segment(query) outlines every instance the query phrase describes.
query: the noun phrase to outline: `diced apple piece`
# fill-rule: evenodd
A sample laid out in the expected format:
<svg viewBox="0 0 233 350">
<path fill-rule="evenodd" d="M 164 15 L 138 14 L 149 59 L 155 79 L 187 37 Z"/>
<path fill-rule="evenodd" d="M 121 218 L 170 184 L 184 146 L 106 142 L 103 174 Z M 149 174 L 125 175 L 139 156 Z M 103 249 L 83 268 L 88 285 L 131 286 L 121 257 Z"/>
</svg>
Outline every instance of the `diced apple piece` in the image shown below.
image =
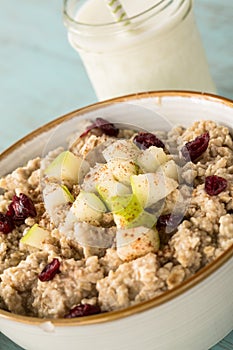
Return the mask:
<svg viewBox="0 0 233 350">
<path fill-rule="evenodd" d="M 87 192 L 93 192 L 97 193 L 98 192 L 96 188 L 97 185 L 101 179 L 102 178 L 107 178 L 110 176 L 111 178 L 111 175 L 108 169 L 107 164 L 97 164 L 92 168 L 91 168 L 84 178 L 83 182 L 81 186 L 82 190 L 86 191 Z"/>
<path fill-rule="evenodd" d="M 155 173 L 151 173 L 135 175 L 131 175 L 131 182 L 132 190 L 134 194 L 137 198 L 141 205 L 145 208 L 150 206 L 154 204 L 165 197 L 178 187 L 178 182 L 173 179 L 169 178 L 162 173 L 159 172 Z"/>
<path fill-rule="evenodd" d="M 73 196 L 67 187 L 68 186 L 62 185 L 60 185 L 60 186 L 63 191 L 63 193 L 65 197 L 67 202 L 72 203 L 74 202 L 74 198 Z"/>
<path fill-rule="evenodd" d="M 109 209 L 112 210 L 111 202 L 111 198 L 114 197 L 121 197 L 132 194 L 131 193 L 131 188 L 115 180 L 110 179 L 100 183 L 97 187 L 97 190 L 99 194 L 106 204 Z"/>
<path fill-rule="evenodd" d="M 131 190 L 129 186 L 127 187 L 125 184 L 121 183 L 114 178 L 113 174 L 107 163 L 107 164 L 98 164 L 92 169 L 90 171 L 85 177 L 82 186 L 81 186 L 84 191 L 91 192 L 99 193 L 104 200 L 110 196 L 122 195 L 131 193 Z"/>
<path fill-rule="evenodd" d="M 179 173 L 179 168 L 177 164 L 172 159 L 170 160 L 161 166 L 158 170 L 158 172 L 160 172 L 164 173 L 164 175 L 177 181 L 178 181 Z"/>
<path fill-rule="evenodd" d="M 112 197 L 108 197 L 104 199 L 104 201 L 108 209 L 113 212 L 118 212 L 121 210 L 122 210 L 127 207 L 127 206 L 130 202 L 132 197 L 132 193 L 124 195 L 117 195 Z"/>
<path fill-rule="evenodd" d="M 130 186 L 130 176 L 138 174 L 139 170 L 139 166 L 135 164 L 135 162 L 129 159 L 126 160 L 122 159 L 115 159 L 110 161 L 107 163 L 109 169 L 112 173 L 113 177 L 118 181 L 126 185 Z"/>
<path fill-rule="evenodd" d="M 66 236 L 68 240 L 71 240 L 79 243 L 82 247 L 98 249 L 105 249 L 111 247 L 114 241 L 116 235 L 116 231 L 115 227 L 107 228 L 94 226 L 89 223 L 77 221 L 75 214 L 70 210 L 65 220 L 65 222 L 60 225 L 59 230 L 62 233 Z"/>
<path fill-rule="evenodd" d="M 54 178 L 60 182 L 64 182 L 70 185 L 75 184 L 81 182 L 84 176 L 89 170 L 89 163 L 84 160 L 80 157 L 76 156 L 70 151 L 64 151 L 58 155 L 44 171 L 45 175 L 50 178 Z"/>
<path fill-rule="evenodd" d="M 134 143 L 130 140 L 128 140 L 120 139 L 110 145 L 103 151 L 103 155 L 105 159 L 107 162 L 114 159 L 130 160 L 132 161 L 136 160 L 140 153 L 140 151 Z"/>
<path fill-rule="evenodd" d="M 117 228 L 132 228 L 140 226 L 145 226 L 149 228 L 153 226 L 157 220 L 156 216 L 145 211 L 144 210 L 136 216 L 130 217 L 128 214 L 128 209 L 126 209 L 126 211 L 120 214 L 119 213 L 115 213 L 113 214 L 115 225 L 116 223 Z"/>
<path fill-rule="evenodd" d="M 67 213 L 65 220 L 60 223 L 58 229 L 59 227 L 59 231 L 67 236 L 71 233 L 69 232 L 73 232 L 75 223 L 77 223 L 77 219 L 74 213 L 70 209 Z"/>
<path fill-rule="evenodd" d="M 131 195 L 131 197 L 127 199 L 126 196 L 121 198 L 119 197 L 115 199 L 115 205 L 113 213 L 114 220 L 118 228 L 128 228 L 140 226 L 150 227 L 149 228 L 153 227 L 156 221 L 155 215 L 150 214 L 143 209 L 140 203 L 135 195 Z M 117 202 L 117 207 L 116 205 Z"/>
<path fill-rule="evenodd" d="M 92 168 L 97 164 L 105 164 L 106 162 L 104 157 L 103 154 L 104 149 L 108 147 L 111 143 L 115 142 L 113 138 L 112 140 L 111 138 L 106 141 L 102 143 L 98 144 L 98 146 L 93 149 L 86 154 L 85 156 L 85 160 L 89 163 L 91 168 Z M 93 134 L 91 137 L 95 137 Z M 88 149 L 88 144 L 87 146 L 87 151 Z M 97 136 L 96 138 L 98 138 Z"/>
<path fill-rule="evenodd" d="M 50 217 L 51 221 L 57 224 L 58 222 L 59 217 L 58 212 L 59 211 L 61 206 L 65 205 L 74 201 L 74 199 L 72 195 L 68 189 L 65 185 L 61 185 L 56 183 L 53 183 L 47 182 L 43 190 L 43 196 L 45 208 L 47 212 Z"/>
<path fill-rule="evenodd" d="M 76 241 L 83 247 L 95 248 L 102 249 L 110 248 L 113 244 L 116 235 L 116 231 L 115 228 L 110 228 L 98 227 L 88 224 L 84 222 L 77 222 L 79 223 L 75 223 L 74 228 L 72 239 Z"/>
<path fill-rule="evenodd" d="M 160 242 L 158 231 L 154 228 L 149 228 L 141 226 L 135 228 L 127 229 L 118 229 L 117 232 L 116 237 L 117 253 L 120 258 L 125 261 L 133 260 L 150 252 L 155 252 L 159 250 Z"/>
<path fill-rule="evenodd" d="M 77 221 L 84 222 L 91 224 L 95 224 L 95 222 L 101 220 L 102 217 L 104 212 L 106 212 L 106 208 L 104 204 L 98 196 L 94 193 L 81 191 L 77 197 L 71 208 L 72 213 L 76 216 L 77 220 Z"/>
<path fill-rule="evenodd" d="M 143 171 L 145 173 L 151 173 L 156 171 L 160 165 L 161 165 L 168 161 L 168 157 L 161 147 L 159 148 L 155 146 L 152 146 L 147 149 L 142 151 L 141 151 L 140 155 L 137 158 L 137 163 Z"/>
<path fill-rule="evenodd" d="M 38 226 L 38 224 L 34 224 L 21 239 L 20 242 L 39 249 L 42 249 L 42 245 L 45 240 L 50 236 L 50 232 Z"/>
</svg>

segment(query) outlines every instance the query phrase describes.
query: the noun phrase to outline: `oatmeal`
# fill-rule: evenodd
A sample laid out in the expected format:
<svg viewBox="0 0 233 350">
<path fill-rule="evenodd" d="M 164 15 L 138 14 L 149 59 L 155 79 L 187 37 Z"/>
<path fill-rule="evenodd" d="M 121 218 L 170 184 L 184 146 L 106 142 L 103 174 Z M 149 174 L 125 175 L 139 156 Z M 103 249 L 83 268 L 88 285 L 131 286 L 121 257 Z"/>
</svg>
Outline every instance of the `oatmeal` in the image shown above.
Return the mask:
<svg viewBox="0 0 233 350">
<path fill-rule="evenodd" d="M 233 244 L 233 142 L 228 128 L 211 121 L 198 121 L 186 129 L 179 126 L 168 132 L 147 133 L 121 129 L 101 118 L 96 118 L 81 134 L 73 136 L 66 149 L 60 148 L 48 153 L 44 158 L 36 158 L 0 179 L 0 185 L 4 192 L 0 197 L 0 308 L 13 313 L 43 318 L 70 318 L 90 315 L 120 309 L 148 300 L 177 286 L 215 259 Z"/>
</svg>

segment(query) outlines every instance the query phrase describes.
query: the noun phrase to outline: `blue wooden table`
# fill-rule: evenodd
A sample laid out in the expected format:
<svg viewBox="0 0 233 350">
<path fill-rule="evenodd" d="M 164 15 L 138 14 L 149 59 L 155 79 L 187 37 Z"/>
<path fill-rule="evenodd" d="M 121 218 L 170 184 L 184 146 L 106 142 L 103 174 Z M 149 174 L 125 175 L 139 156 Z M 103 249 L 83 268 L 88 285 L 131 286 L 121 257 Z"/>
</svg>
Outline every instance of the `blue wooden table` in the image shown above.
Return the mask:
<svg viewBox="0 0 233 350">
<path fill-rule="evenodd" d="M 66 31 L 62 22 L 62 0 L 0 0 L 0 115 L 2 128 L 0 130 L 0 152 L 4 149 L 29 132 L 60 115 L 94 102 L 97 100 L 78 56 L 71 48 L 67 41 Z M 213 77 L 220 95 L 233 99 L 233 0 L 195 0 L 195 11 L 198 24 L 203 40 Z M 211 350 L 233 349 L 233 332 L 217 345 Z M 17 346 L 0 334 L 0 350 L 20 350 Z"/>
</svg>

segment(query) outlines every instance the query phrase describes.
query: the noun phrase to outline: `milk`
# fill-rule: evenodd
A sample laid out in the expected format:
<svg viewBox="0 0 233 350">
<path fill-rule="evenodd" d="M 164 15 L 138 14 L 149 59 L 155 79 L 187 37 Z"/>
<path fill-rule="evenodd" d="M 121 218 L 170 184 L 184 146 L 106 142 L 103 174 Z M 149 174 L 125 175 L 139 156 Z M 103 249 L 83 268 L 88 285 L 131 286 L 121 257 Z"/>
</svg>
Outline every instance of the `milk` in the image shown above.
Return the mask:
<svg viewBox="0 0 233 350">
<path fill-rule="evenodd" d="M 80 1 L 84 4 L 79 8 L 67 9 L 65 20 L 68 30 L 68 38 L 70 43 L 80 55 L 99 100 L 102 100 L 122 95 L 144 91 L 169 89 L 176 90 L 195 90 L 207 92 L 215 92 L 215 87 L 211 77 L 199 34 L 196 26 L 191 1 L 187 0 L 160 1 L 144 0 L 126 0 L 121 1 L 130 19 L 130 25 L 115 22 L 104 0 Z M 74 4 L 74 0 L 69 2 Z"/>
</svg>

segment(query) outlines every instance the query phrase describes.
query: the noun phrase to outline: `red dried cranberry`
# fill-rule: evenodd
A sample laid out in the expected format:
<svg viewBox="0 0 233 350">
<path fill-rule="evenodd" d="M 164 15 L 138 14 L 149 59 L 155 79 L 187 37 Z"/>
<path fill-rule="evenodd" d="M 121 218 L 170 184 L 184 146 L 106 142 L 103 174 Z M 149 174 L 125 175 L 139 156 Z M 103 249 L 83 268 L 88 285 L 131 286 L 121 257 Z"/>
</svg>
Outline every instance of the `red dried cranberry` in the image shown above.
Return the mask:
<svg viewBox="0 0 233 350">
<path fill-rule="evenodd" d="M 8 216 L 13 218 L 13 217 L 15 214 L 13 207 L 13 202 L 11 202 L 8 207 L 6 214 Z"/>
<path fill-rule="evenodd" d="M 87 128 L 80 136 L 80 138 L 85 137 L 92 129 L 96 128 L 96 126 L 94 122 L 93 124 L 92 124 L 88 127 Z"/>
<path fill-rule="evenodd" d="M 35 217 L 36 215 L 36 210 L 34 205 L 31 199 L 24 194 L 21 193 L 19 196 L 14 195 L 11 202 L 8 207 L 6 214 L 0 213 L 0 232 L 7 233 L 11 232 L 14 229 L 15 225 L 18 226 L 24 223 L 25 219 L 29 217 Z"/>
<path fill-rule="evenodd" d="M 164 143 L 158 138 L 154 134 L 146 132 L 140 132 L 139 134 L 134 137 L 133 141 L 136 145 L 139 148 L 144 150 L 152 146 L 155 146 L 159 148 L 163 148 L 164 150 L 165 146 Z"/>
<path fill-rule="evenodd" d="M 182 220 L 183 219 L 183 215 L 181 214 L 168 214 L 166 215 L 161 215 L 158 219 L 156 226 L 157 229 L 159 233 L 161 247 L 162 247 L 168 243 L 171 237 L 176 231 L 175 231 L 177 227 Z"/>
<path fill-rule="evenodd" d="M 96 314 L 99 314 L 101 311 L 100 307 L 97 305 L 84 304 L 80 304 L 69 311 L 70 312 L 63 317 L 68 318 L 73 318 L 77 317 L 88 316 Z"/>
<path fill-rule="evenodd" d="M 11 217 L 5 214 L 1 213 L 0 214 L 0 232 L 5 233 L 3 234 L 7 234 L 11 232 L 14 228 L 14 223 Z"/>
<path fill-rule="evenodd" d="M 40 281 L 45 282 L 45 281 L 49 281 L 53 279 L 57 273 L 60 273 L 60 269 L 59 271 L 60 265 L 60 261 L 56 258 L 54 258 L 50 263 L 45 266 L 45 267 L 39 275 L 38 277 Z"/>
<path fill-rule="evenodd" d="M 25 219 L 23 218 L 17 217 L 15 214 L 15 212 L 13 206 L 13 202 L 11 202 L 6 213 L 7 216 L 13 221 L 15 226 L 19 226 L 24 223 Z"/>
<path fill-rule="evenodd" d="M 214 176 L 209 176 L 205 178 L 205 192 L 211 196 L 217 195 L 226 189 L 227 185 L 227 180 L 223 178 L 216 175 L 212 175 Z"/>
<path fill-rule="evenodd" d="M 86 131 L 81 134 L 80 137 L 82 137 L 86 136 L 89 132 L 90 131 L 95 128 L 99 128 L 103 133 L 109 136 L 114 136 L 115 138 L 118 134 L 119 133 L 119 129 L 115 127 L 115 125 L 114 124 L 109 122 L 102 118 L 96 118 L 96 121 L 87 128 Z"/>
<path fill-rule="evenodd" d="M 14 195 L 12 201 L 12 202 L 8 208 L 8 214 L 9 212 L 12 217 L 12 213 L 14 210 L 14 213 L 13 218 L 16 223 L 24 221 L 26 218 L 31 217 L 35 217 L 36 215 L 36 210 L 34 205 L 32 201 L 29 197 L 22 193 L 18 196 Z"/>
<path fill-rule="evenodd" d="M 171 229 L 175 229 L 178 225 L 180 222 L 182 218 L 182 216 L 177 214 L 176 215 L 168 214 L 166 215 L 162 215 L 158 218 L 156 226 L 158 230 L 163 229 L 166 227 L 169 227 Z"/>
<path fill-rule="evenodd" d="M 210 138 L 208 131 L 200 136 L 196 137 L 194 140 L 189 142 L 185 144 L 181 150 L 181 152 L 183 156 L 187 161 L 191 160 L 193 162 L 197 159 L 207 150 Z"/>
<path fill-rule="evenodd" d="M 96 123 L 95 121 L 96 127 L 100 128 L 103 132 L 104 133 L 109 136 L 113 136 L 116 137 L 118 135 L 119 131 L 119 129 L 115 127 L 115 125 L 114 124 L 109 122 L 102 118 L 96 118 Z"/>
</svg>

